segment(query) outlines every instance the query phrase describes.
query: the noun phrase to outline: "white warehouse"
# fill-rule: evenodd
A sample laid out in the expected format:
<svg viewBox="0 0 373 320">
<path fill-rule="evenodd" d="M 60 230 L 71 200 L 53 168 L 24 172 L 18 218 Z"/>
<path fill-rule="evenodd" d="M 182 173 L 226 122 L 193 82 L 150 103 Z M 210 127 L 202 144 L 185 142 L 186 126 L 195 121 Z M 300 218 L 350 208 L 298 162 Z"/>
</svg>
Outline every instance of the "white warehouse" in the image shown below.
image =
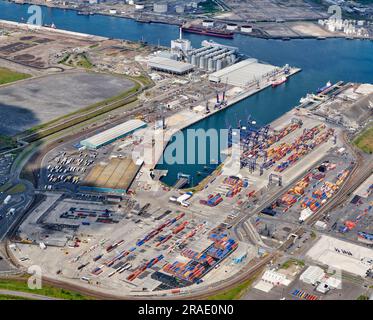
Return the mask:
<svg viewBox="0 0 373 320">
<path fill-rule="evenodd" d="M 81 145 L 90 149 L 97 149 L 101 147 L 111 143 L 126 136 L 131 134 L 137 130 L 146 127 L 147 125 L 146 123 L 138 119 L 134 119 L 121 124 L 102 132 L 80 142 Z"/>
<path fill-rule="evenodd" d="M 191 72 L 194 68 L 195 67 L 191 64 L 182 62 L 167 58 L 161 57 L 151 57 L 148 63 L 148 67 L 154 70 L 156 70 L 180 75 L 185 74 Z"/>
<path fill-rule="evenodd" d="M 269 64 L 259 63 L 257 59 L 252 58 L 244 60 L 225 68 L 210 74 L 209 80 L 213 82 L 220 82 L 224 83 L 226 82 L 230 85 L 241 87 L 247 86 L 251 82 L 259 80 L 266 76 L 273 74 L 278 68 L 278 67 Z"/>
</svg>

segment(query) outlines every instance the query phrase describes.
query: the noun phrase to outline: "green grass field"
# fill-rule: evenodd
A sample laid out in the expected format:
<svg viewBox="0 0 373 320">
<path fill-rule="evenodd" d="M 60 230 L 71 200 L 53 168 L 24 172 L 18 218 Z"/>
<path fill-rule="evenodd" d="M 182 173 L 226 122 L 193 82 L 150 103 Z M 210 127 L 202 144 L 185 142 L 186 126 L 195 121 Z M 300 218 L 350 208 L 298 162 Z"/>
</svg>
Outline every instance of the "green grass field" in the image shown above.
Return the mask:
<svg viewBox="0 0 373 320">
<path fill-rule="evenodd" d="M 26 190 L 26 186 L 24 184 L 20 183 L 18 184 L 17 184 L 13 186 L 6 192 L 10 194 L 15 194 L 24 192 Z"/>
<path fill-rule="evenodd" d="M 17 145 L 16 141 L 12 138 L 7 136 L 1 135 L 0 136 L 0 151 L 4 149 L 8 149 L 15 148 Z"/>
<path fill-rule="evenodd" d="M 79 61 L 77 63 L 78 66 L 81 67 L 85 68 L 86 69 L 90 69 L 94 66 L 93 65 L 85 54 L 81 54 L 79 57 Z"/>
<path fill-rule="evenodd" d="M 258 275 L 256 275 L 241 284 L 231 289 L 215 295 L 209 297 L 208 300 L 237 300 L 241 298 L 242 296 L 248 289 L 253 283 L 257 276 Z"/>
<path fill-rule="evenodd" d="M 35 290 L 28 288 L 27 281 L 27 276 L 24 280 L 4 279 L 0 279 L 0 289 L 4 289 L 14 291 L 18 291 L 27 292 L 40 295 L 51 297 L 68 300 L 90 300 L 90 298 L 79 293 L 67 290 L 54 287 L 44 284 L 42 285 L 42 289 L 37 289 Z"/>
<path fill-rule="evenodd" d="M 216 13 L 220 11 L 220 7 L 215 3 L 216 2 L 212 0 L 208 0 L 199 4 L 199 6 L 205 11 L 203 12 L 210 13 Z"/>
<path fill-rule="evenodd" d="M 355 139 L 353 143 L 360 149 L 366 153 L 371 154 L 373 153 L 373 127 L 370 127 L 364 131 Z"/>
<path fill-rule="evenodd" d="M 4 68 L 0 68 L 0 85 L 6 84 L 21 80 L 26 79 L 31 77 L 31 75 L 22 73 L 20 73 Z"/>
<path fill-rule="evenodd" d="M 281 269 L 287 269 L 291 267 L 292 265 L 296 265 L 302 267 L 304 267 L 305 264 L 304 261 L 295 259 L 290 259 L 288 260 L 284 263 L 282 264 Z"/>
<path fill-rule="evenodd" d="M 31 300 L 33 299 L 29 299 L 22 297 L 10 295 L 1 295 L 0 293 L 0 300 Z"/>
</svg>

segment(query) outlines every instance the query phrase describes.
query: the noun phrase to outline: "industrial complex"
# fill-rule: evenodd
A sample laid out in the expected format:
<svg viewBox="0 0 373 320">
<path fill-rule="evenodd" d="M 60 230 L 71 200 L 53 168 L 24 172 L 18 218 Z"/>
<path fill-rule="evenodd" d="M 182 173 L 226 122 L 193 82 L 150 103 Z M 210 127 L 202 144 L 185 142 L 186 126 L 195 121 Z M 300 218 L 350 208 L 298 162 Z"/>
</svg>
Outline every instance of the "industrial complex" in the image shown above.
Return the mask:
<svg viewBox="0 0 373 320">
<path fill-rule="evenodd" d="M 9 123 L 0 124 L 0 277 L 25 281 L 31 267 L 40 266 L 45 283 L 95 299 L 188 300 L 208 299 L 281 300 L 366 300 L 373 296 L 373 165 L 372 156 L 373 84 L 343 79 L 309 83 L 302 78 L 309 70 L 286 61 L 279 66 L 244 54 L 239 47 L 201 37 L 201 42 L 193 41 L 183 33 L 197 33 L 198 26 L 181 26 L 179 37 L 170 41 L 169 47 L 55 30 L 51 25 L 30 27 L 26 24 L 0 21 L 0 80 L 3 68 L 19 77 L 0 86 L 0 114 L 9 113 Z M 219 38 L 230 39 L 237 26 L 232 22 L 225 30 L 219 29 Z M 218 22 L 204 18 L 200 24 L 212 35 Z M 168 11 L 167 3 L 152 4 L 153 12 L 161 15 Z M 289 90 L 298 85 L 297 79 L 301 79 L 301 95 L 287 96 Z M 69 95 L 56 85 L 72 87 Z M 274 100 L 283 110 L 269 109 Z M 242 33 L 252 27 L 245 24 L 241 26 Z M 78 15 L 91 15 L 82 9 Z M 19 115 L 22 122 L 15 127 Z M 142 1 L 130 5 L 142 6 Z M 146 3 L 140 10 L 148 10 Z M 277 115 L 268 116 L 270 110 Z"/>
</svg>

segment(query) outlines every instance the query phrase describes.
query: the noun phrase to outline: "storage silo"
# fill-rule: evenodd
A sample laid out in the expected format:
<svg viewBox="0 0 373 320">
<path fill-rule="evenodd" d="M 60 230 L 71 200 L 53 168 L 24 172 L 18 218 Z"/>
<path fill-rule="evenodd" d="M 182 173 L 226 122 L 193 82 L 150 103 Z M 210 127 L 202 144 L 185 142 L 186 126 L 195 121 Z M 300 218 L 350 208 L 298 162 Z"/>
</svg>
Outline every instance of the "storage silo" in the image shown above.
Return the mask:
<svg viewBox="0 0 373 320">
<path fill-rule="evenodd" d="M 222 69 L 222 60 L 221 59 L 217 59 L 216 64 L 216 71 L 218 71 Z"/>
<path fill-rule="evenodd" d="M 214 64 L 214 62 L 212 58 L 209 58 L 208 61 L 208 71 L 215 71 Z"/>
<path fill-rule="evenodd" d="M 214 21 L 212 20 L 203 20 L 202 25 L 204 27 L 210 28 L 214 26 Z"/>
<path fill-rule="evenodd" d="M 184 13 L 185 10 L 184 5 L 177 5 L 175 8 L 176 13 L 180 14 Z"/>
<path fill-rule="evenodd" d="M 204 56 L 201 56 L 200 59 L 199 64 L 199 68 L 204 69 L 205 69 L 206 62 L 205 64 L 205 62 L 206 60 Z"/>
<path fill-rule="evenodd" d="M 191 58 L 191 64 L 195 66 L 197 66 L 196 55 L 192 55 Z"/>
<path fill-rule="evenodd" d="M 168 9 L 168 4 L 166 3 L 154 3 L 153 7 L 153 11 L 157 13 L 167 13 Z"/>
</svg>

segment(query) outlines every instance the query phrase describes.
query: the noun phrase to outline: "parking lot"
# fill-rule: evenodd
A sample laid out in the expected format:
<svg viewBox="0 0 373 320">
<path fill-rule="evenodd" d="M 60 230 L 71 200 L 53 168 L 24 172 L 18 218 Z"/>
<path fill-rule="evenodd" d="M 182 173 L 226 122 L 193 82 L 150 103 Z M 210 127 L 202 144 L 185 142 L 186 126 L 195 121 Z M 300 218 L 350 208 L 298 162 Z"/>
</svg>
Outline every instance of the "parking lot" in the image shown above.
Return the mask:
<svg viewBox="0 0 373 320">
<path fill-rule="evenodd" d="M 5 184 L 8 180 L 11 167 L 12 164 L 15 158 L 15 156 L 11 154 L 7 154 L 3 156 L 0 156 L 0 187 Z"/>
<path fill-rule="evenodd" d="M 69 152 L 64 151 L 60 151 L 55 154 L 50 155 L 45 163 L 46 168 L 41 169 L 41 174 L 43 183 L 46 190 L 70 189 L 74 191 L 76 190 L 78 184 L 95 162 L 97 157 L 97 153 L 88 151 L 79 151 L 76 149 Z"/>
</svg>

